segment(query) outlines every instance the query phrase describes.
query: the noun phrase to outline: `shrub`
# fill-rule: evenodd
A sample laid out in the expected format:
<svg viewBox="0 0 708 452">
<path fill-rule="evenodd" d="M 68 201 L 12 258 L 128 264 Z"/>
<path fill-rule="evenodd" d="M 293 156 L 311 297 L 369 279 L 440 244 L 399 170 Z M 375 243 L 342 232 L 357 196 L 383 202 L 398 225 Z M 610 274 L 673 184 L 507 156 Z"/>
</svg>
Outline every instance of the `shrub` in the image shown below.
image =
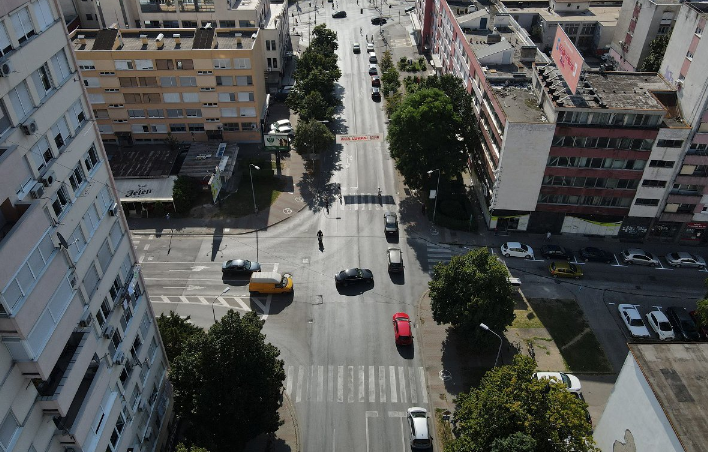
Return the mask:
<svg viewBox="0 0 708 452">
<path fill-rule="evenodd" d="M 173 198 L 176 212 L 180 214 L 188 214 L 197 198 L 199 188 L 196 184 L 193 179 L 185 176 L 179 176 L 175 182 L 173 189 Z"/>
</svg>

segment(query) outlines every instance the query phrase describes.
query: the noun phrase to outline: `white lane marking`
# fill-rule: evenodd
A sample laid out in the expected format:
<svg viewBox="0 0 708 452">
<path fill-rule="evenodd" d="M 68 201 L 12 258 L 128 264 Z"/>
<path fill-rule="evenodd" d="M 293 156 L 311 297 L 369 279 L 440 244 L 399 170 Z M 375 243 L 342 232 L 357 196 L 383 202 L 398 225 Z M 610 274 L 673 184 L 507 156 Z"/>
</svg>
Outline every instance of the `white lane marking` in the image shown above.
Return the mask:
<svg viewBox="0 0 708 452">
<path fill-rule="evenodd" d="M 310 377 L 308 383 L 308 393 L 307 400 L 313 400 L 314 398 L 315 386 L 315 366 L 311 365 L 310 373 Z"/>
<path fill-rule="evenodd" d="M 245 303 L 241 298 L 234 297 L 233 300 L 237 303 L 238 303 L 241 308 L 246 311 L 249 312 L 251 311 L 250 307 L 247 305 Z"/>
<path fill-rule="evenodd" d="M 153 238 L 155 237 L 154 234 L 150 234 L 148 237 L 148 241 L 149 240 L 155 239 Z"/>
<path fill-rule="evenodd" d="M 409 389 L 410 393 L 411 403 L 416 404 L 417 404 L 417 396 L 415 376 L 415 371 L 413 367 L 409 367 L 408 369 L 409 377 Z"/>
<path fill-rule="evenodd" d="M 167 296 L 163 295 L 161 295 L 161 298 L 163 302 L 169 303 L 171 302 Z"/>
<path fill-rule="evenodd" d="M 138 263 L 143 263 L 143 261 L 145 257 L 145 255 L 140 255 L 138 261 L 140 262 Z"/>
<path fill-rule="evenodd" d="M 291 365 L 287 367 L 286 376 L 286 392 L 289 396 L 292 395 L 293 373 L 293 366 Z"/>
<path fill-rule="evenodd" d="M 365 390 L 365 366 L 359 366 L 359 388 L 358 392 L 359 396 L 358 398 L 359 402 L 364 402 Z"/>
<path fill-rule="evenodd" d="M 149 243 L 145 245 L 143 249 L 145 250 L 143 251 L 148 251 L 150 247 L 150 244 Z"/>
<path fill-rule="evenodd" d="M 298 379 L 296 387 L 296 402 L 300 402 L 302 399 L 302 387 L 304 376 L 304 367 L 302 366 L 298 366 Z"/>
<path fill-rule="evenodd" d="M 385 366 L 379 366 L 379 392 L 380 402 L 386 402 L 386 396 L 385 377 L 386 375 L 385 370 Z"/>
<path fill-rule="evenodd" d="M 328 402 L 332 402 L 333 400 L 333 375 L 334 369 L 332 365 L 329 365 L 328 368 Z"/>
<path fill-rule="evenodd" d="M 374 401 L 375 403 L 376 390 L 375 367 L 376 366 L 369 366 L 369 402 L 373 403 Z"/>
<path fill-rule="evenodd" d="M 426 404 L 428 403 L 427 388 L 425 375 L 425 371 L 424 367 L 420 367 L 418 368 L 419 374 L 419 379 L 421 386 L 422 390 L 421 394 L 422 402 Z"/>
<path fill-rule="evenodd" d="M 207 305 L 210 303 L 203 297 L 199 296 L 197 297 L 202 304 Z"/>
<path fill-rule="evenodd" d="M 343 402 L 343 390 L 344 366 L 338 366 L 337 390 L 337 401 L 341 403 Z"/>
<path fill-rule="evenodd" d="M 324 366 L 318 366 L 318 380 L 317 397 L 317 401 L 319 402 L 323 401 L 324 379 Z"/>
<path fill-rule="evenodd" d="M 348 366 L 348 403 L 353 403 L 354 401 L 354 367 L 352 366 Z"/>
<path fill-rule="evenodd" d="M 278 272 L 278 269 L 279 265 L 280 264 L 276 263 L 275 262 L 273 272 Z"/>
<path fill-rule="evenodd" d="M 179 296 L 179 299 L 184 303 L 189 303 L 189 299 L 188 301 L 187 297 L 183 296 Z"/>
<path fill-rule="evenodd" d="M 217 296 L 217 301 L 223 306 L 227 307 L 231 307 L 224 299 L 223 297 L 219 296 L 218 298 Z"/>
<path fill-rule="evenodd" d="M 365 414 L 365 418 L 366 418 L 365 422 L 366 440 L 366 444 L 367 452 L 370 450 L 369 440 L 368 423 L 368 418 L 371 417 L 378 417 L 378 411 L 366 411 Z"/>
<path fill-rule="evenodd" d="M 406 412 L 396 411 L 389 411 L 388 413 L 388 417 L 397 418 L 402 418 L 406 416 Z"/>
<path fill-rule="evenodd" d="M 407 399 L 405 383 L 405 369 L 403 366 L 399 366 L 398 369 L 399 383 L 400 389 L 401 403 L 407 403 Z"/>
<path fill-rule="evenodd" d="M 397 403 L 396 379 L 396 373 L 395 366 L 389 366 L 390 388 L 390 392 L 391 396 L 390 399 L 391 403 Z"/>
<path fill-rule="evenodd" d="M 269 310 L 272 298 L 272 294 L 268 294 L 265 305 L 260 302 L 257 298 L 252 298 L 253 302 L 256 303 L 263 313 L 261 317 L 262 320 L 266 320 L 268 318 Z"/>
</svg>

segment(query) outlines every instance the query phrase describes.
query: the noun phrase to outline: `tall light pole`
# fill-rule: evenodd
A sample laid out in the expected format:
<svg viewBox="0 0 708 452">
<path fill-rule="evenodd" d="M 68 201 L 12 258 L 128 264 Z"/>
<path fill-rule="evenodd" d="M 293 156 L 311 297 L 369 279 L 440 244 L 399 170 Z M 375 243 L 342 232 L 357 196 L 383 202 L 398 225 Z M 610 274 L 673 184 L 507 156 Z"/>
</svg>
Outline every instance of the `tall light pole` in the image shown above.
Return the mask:
<svg viewBox="0 0 708 452">
<path fill-rule="evenodd" d="M 252 176 L 252 172 L 251 168 L 255 168 L 256 170 L 260 170 L 260 167 L 257 166 L 251 163 L 249 165 L 249 172 L 251 184 L 253 198 L 254 208 L 254 213 L 257 214 L 258 212 L 257 204 L 256 203 L 255 194 Z"/>
<path fill-rule="evenodd" d="M 215 315 L 214 304 L 218 298 L 222 296 L 230 290 L 230 287 L 226 287 L 219 295 L 215 297 L 212 303 L 212 307 L 214 323 L 216 323 L 216 319 Z"/>
<path fill-rule="evenodd" d="M 433 221 L 433 225 L 435 222 L 435 218 L 437 207 L 437 203 L 439 195 L 439 191 L 440 173 L 440 169 L 434 169 L 436 170 L 431 170 L 427 172 L 429 175 L 436 171 L 438 172 L 438 178 L 437 182 L 435 200 L 434 206 Z"/>
<path fill-rule="evenodd" d="M 489 328 L 486 324 L 482 323 L 480 323 L 480 327 L 485 330 L 490 332 L 499 338 L 500 342 L 500 345 L 498 351 L 497 357 L 495 363 L 495 367 L 497 367 L 502 347 L 503 343 L 502 337 L 498 334 Z"/>
</svg>

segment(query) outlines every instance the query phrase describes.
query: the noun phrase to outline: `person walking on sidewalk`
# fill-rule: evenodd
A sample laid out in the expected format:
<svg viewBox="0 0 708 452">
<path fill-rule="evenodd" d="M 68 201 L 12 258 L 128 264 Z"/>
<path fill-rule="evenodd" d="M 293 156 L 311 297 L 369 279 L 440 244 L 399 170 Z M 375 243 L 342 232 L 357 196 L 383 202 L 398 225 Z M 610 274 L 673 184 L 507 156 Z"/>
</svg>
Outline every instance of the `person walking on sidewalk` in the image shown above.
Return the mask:
<svg viewBox="0 0 708 452">
<path fill-rule="evenodd" d="M 549 231 L 550 232 L 547 232 L 546 236 L 546 240 L 550 240 L 552 235 L 553 234 Z"/>
</svg>

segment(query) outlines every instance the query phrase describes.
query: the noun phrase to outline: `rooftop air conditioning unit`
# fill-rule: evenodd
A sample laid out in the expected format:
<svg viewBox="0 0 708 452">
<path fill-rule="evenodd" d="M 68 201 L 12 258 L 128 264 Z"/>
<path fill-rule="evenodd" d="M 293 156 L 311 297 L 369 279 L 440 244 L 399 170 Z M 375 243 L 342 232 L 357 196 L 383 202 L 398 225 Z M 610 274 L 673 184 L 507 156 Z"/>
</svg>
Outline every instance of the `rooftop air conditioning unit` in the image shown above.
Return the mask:
<svg viewBox="0 0 708 452">
<path fill-rule="evenodd" d="M 4 63 L 0 63 L 0 77 L 8 77 L 11 72 L 13 72 L 13 68 L 9 62 L 2 62 Z"/>
<path fill-rule="evenodd" d="M 49 171 L 39 179 L 44 187 L 49 187 L 53 184 L 56 179 L 56 177 L 54 171 Z"/>
<path fill-rule="evenodd" d="M 32 120 L 30 120 L 20 126 L 25 135 L 32 135 L 37 132 L 37 126 L 36 121 Z"/>
<path fill-rule="evenodd" d="M 34 199 L 40 199 L 44 193 L 44 186 L 40 183 L 36 183 L 32 189 L 30 191 L 31 197 Z"/>
<path fill-rule="evenodd" d="M 82 315 L 79 321 L 79 327 L 83 328 L 87 327 L 91 324 L 92 320 L 92 315 L 90 310 L 86 309 Z"/>
<path fill-rule="evenodd" d="M 115 327 L 111 325 L 107 325 L 103 328 L 102 335 L 103 337 L 107 339 L 112 337 L 114 333 L 115 329 Z"/>
</svg>

